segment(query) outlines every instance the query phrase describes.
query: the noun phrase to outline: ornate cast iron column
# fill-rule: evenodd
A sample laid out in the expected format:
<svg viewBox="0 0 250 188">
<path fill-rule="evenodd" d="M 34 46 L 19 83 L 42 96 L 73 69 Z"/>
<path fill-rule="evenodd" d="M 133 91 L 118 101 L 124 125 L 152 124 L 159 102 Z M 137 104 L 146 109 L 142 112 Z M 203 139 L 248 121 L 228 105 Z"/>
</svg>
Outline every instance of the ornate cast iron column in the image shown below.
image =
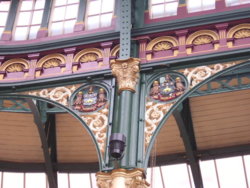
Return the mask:
<svg viewBox="0 0 250 188">
<path fill-rule="evenodd" d="M 116 164 L 114 164 L 114 159 L 110 158 L 109 163 L 110 170 L 108 169 L 109 172 L 101 172 L 97 173 L 97 183 L 100 188 L 137 188 L 142 187 L 140 188 L 149 187 L 145 180 L 145 175 L 143 170 L 138 168 L 137 154 L 138 148 L 138 133 L 139 111 L 139 96 L 140 90 L 138 84 L 140 77 L 139 73 L 140 69 L 140 59 L 131 57 L 131 27 L 132 29 L 131 20 L 131 0 L 120 0 L 119 5 L 120 37 L 120 42 L 119 59 L 110 61 L 110 66 L 112 70 L 112 74 L 116 77 L 117 85 L 117 91 L 115 99 L 115 107 L 112 125 L 112 133 L 122 133 L 126 138 L 126 145 L 125 150 L 121 159 L 116 159 Z"/>
</svg>

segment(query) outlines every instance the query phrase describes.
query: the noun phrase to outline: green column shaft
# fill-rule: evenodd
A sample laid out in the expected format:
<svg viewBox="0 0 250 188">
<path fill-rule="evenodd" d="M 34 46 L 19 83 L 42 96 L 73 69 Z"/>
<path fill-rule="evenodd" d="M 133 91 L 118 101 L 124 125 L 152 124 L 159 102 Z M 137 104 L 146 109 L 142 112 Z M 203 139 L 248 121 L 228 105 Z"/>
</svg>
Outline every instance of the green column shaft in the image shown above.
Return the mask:
<svg viewBox="0 0 250 188">
<path fill-rule="evenodd" d="M 41 24 L 41 28 L 48 28 L 50 18 L 52 5 L 53 1 L 51 0 L 46 0 L 45 3 L 43 16 Z"/>
<path fill-rule="evenodd" d="M 118 116 L 119 116 L 118 121 L 118 125 L 117 130 L 119 133 L 123 133 L 126 137 L 126 146 L 125 150 L 124 155 L 121 161 L 121 167 L 124 168 L 129 168 L 130 154 L 130 144 L 131 134 L 130 136 L 131 128 L 131 113 L 132 97 L 132 93 L 129 91 L 123 91 L 120 95 L 119 113 Z"/>
<path fill-rule="evenodd" d="M 87 0 L 80 0 L 79 3 L 78 14 L 77 18 L 77 22 L 79 22 L 84 21 L 87 7 Z"/>
<path fill-rule="evenodd" d="M 116 97 L 116 102 L 114 114 L 114 119 L 112 129 L 112 133 L 123 133 L 126 137 L 126 146 L 123 157 L 120 162 L 120 168 L 124 168 L 129 169 L 136 168 L 138 133 L 138 116 L 139 110 L 138 112 L 139 104 L 138 105 L 139 97 L 139 87 L 137 86 L 135 93 L 125 90 L 120 93 L 119 97 Z M 123 60 L 130 58 L 131 54 L 131 0 L 119 0 L 119 6 L 120 34 L 120 59 Z"/>
<path fill-rule="evenodd" d="M 146 9 L 147 11 L 148 7 L 148 2 L 143 0 L 139 1 L 134 1 L 134 5 L 132 13 L 133 23 L 134 28 L 138 28 L 143 27 L 144 23 L 144 13 Z"/>
<path fill-rule="evenodd" d="M 145 94 L 146 87 L 146 83 L 145 85 L 146 78 L 145 74 L 142 74 L 141 77 L 140 92 L 140 96 L 141 96 L 139 100 L 140 100 L 139 105 L 140 105 L 139 110 L 139 116 L 138 131 L 138 141 L 137 158 L 137 165 L 139 168 L 143 168 L 144 152 L 145 143 L 144 142 L 144 134 L 145 114 L 145 100 L 146 92 Z"/>
<path fill-rule="evenodd" d="M 12 0 L 11 3 L 9 12 L 8 17 L 6 23 L 5 31 L 12 31 L 15 21 L 15 20 L 17 13 L 18 8 L 19 0 Z"/>
<path fill-rule="evenodd" d="M 139 105 L 140 99 L 140 87 L 138 83 L 136 87 L 136 91 L 133 95 L 133 98 L 131 106 L 132 106 L 131 113 L 132 113 L 131 118 L 130 134 L 129 147 L 129 152 L 128 150 L 129 156 L 129 165 L 135 167 L 137 167 L 137 162 L 138 144 L 138 131 L 139 115 L 140 103 Z"/>
</svg>

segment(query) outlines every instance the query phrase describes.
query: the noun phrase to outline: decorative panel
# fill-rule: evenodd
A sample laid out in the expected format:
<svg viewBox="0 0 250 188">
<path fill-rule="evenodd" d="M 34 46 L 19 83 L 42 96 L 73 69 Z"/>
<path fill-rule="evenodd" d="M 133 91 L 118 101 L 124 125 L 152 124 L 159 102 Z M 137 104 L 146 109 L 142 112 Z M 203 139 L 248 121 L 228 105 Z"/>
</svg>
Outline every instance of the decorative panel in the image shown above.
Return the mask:
<svg viewBox="0 0 250 188">
<path fill-rule="evenodd" d="M 154 39 L 149 42 L 146 48 L 146 59 L 149 60 L 158 59 L 162 59 L 170 57 L 177 56 L 178 54 L 178 41 L 176 38 L 169 36 L 162 36 L 164 37 L 159 37 Z"/>
<path fill-rule="evenodd" d="M 37 62 L 36 69 L 36 77 L 50 75 L 57 75 L 64 72 L 65 70 L 66 63 L 66 59 L 64 55 L 60 54 L 51 54 L 42 58 Z"/>
<path fill-rule="evenodd" d="M 85 71 L 83 72 L 100 69 L 102 67 L 103 63 L 103 53 L 100 49 L 94 48 L 89 48 L 81 51 L 76 54 L 73 61 L 73 72 L 80 72 Z"/>
<path fill-rule="evenodd" d="M 187 54 L 189 54 L 197 52 L 213 50 L 217 50 L 219 47 L 219 35 L 215 31 L 209 30 L 201 30 L 193 33 L 188 37 L 186 42 L 187 48 Z"/>
<path fill-rule="evenodd" d="M 26 78 L 28 75 L 29 67 L 29 63 L 27 60 L 19 58 L 15 59 L 12 59 L 8 60 L 1 65 L 0 68 L 0 80 L 6 79 L 11 80 L 16 80 Z"/>
</svg>

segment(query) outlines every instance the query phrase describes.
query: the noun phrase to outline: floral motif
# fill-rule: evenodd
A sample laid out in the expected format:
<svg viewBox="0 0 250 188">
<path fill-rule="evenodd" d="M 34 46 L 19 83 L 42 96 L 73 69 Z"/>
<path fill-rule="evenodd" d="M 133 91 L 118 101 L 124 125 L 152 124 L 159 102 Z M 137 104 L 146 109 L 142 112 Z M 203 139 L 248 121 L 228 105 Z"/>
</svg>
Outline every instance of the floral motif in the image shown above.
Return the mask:
<svg viewBox="0 0 250 188">
<path fill-rule="evenodd" d="M 96 55 L 98 54 L 93 53 L 90 53 L 83 55 L 80 59 L 79 61 L 83 63 L 91 62 L 96 61 L 97 61 L 98 56 Z"/>
<path fill-rule="evenodd" d="M 124 90 L 128 90 L 134 92 L 135 92 L 135 87 L 138 80 L 139 74 L 139 59 L 133 58 L 129 58 L 131 59 L 123 60 L 112 60 L 111 63 L 112 74 L 117 78 L 119 92 L 123 91 Z"/>
<path fill-rule="evenodd" d="M 193 43 L 195 45 L 200 45 L 212 43 L 213 39 L 214 40 L 211 36 L 207 35 L 202 35 L 197 37 L 193 40 L 192 44 Z"/>
<path fill-rule="evenodd" d="M 165 41 L 164 41 L 157 43 L 153 48 L 154 51 L 162 51 L 171 49 L 173 46 L 173 44 L 172 43 Z"/>
<path fill-rule="evenodd" d="M 68 100 L 69 98 L 76 89 L 76 86 L 74 85 L 70 87 L 59 87 L 55 88 L 45 89 L 34 91 L 29 92 L 29 95 L 32 95 L 41 97 L 49 99 L 57 102 L 63 105 L 68 106 Z"/>
<path fill-rule="evenodd" d="M 6 72 L 12 73 L 15 72 L 22 72 L 24 69 L 24 65 L 20 63 L 15 63 L 10 65 L 6 68 Z"/>
<path fill-rule="evenodd" d="M 105 147 L 106 135 L 108 123 L 108 115 L 109 111 L 108 109 L 108 105 L 106 105 L 104 109 L 99 110 L 98 112 L 93 112 L 95 113 L 81 115 L 81 117 L 86 123 L 94 134 L 97 141 L 100 149 L 103 154 L 105 151 Z"/>
<path fill-rule="evenodd" d="M 250 37 L 250 29 L 242 29 L 234 33 L 234 38 L 238 39 L 242 38 L 246 38 Z"/>
<path fill-rule="evenodd" d="M 187 78 L 189 83 L 189 87 L 191 88 L 215 74 L 225 69 L 235 65 L 242 61 L 237 61 L 233 62 L 224 64 L 217 64 L 209 66 L 201 66 L 190 69 L 186 69 L 181 71 Z"/>
<path fill-rule="evenodd" d="M 57 58 L 54 58 L 50 59 L 44 62 L 42 66 L 42 67 L 47 69 L 48 68 L 52 68 L 57 67 L 61 64 L 61 60 Z"/>
<path fill-rule="evenodd" d="M 175 102 L 165 104 L 153 102 L 151 101 L 146 103 L 146 115 L 145 136 L 145 142 L 146 146 L 149 144 L 151 137 L 153 134 L 155 130 L 166 113 L 167 113 L 174 103 Z"/>
</svg>

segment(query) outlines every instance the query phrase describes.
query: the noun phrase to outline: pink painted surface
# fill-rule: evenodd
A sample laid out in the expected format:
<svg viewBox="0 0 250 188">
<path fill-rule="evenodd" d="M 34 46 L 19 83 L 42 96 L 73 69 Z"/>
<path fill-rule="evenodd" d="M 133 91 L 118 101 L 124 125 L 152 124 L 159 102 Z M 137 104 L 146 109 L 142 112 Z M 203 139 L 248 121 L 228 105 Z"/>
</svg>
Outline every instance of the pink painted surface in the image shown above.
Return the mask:
<svg viewBox="0 0 250 188">
<path fill-rule="evenodd" d="M 250 36 L 249 38 L 235 39 L 234 40 L 234 44 L 235 46 L 239 45 L 243 45 L 250 44 Z"/>
<path fill-rule="evenodd" d="M 11 73 L 6 73 L 5 79 L 10 79 L 19 78 L 23 78 L 24 76 L 24 72 L 15 72 Z"/>
<path fill-rule="evenodd" d="M 5 79 L 0 82 L 13 82 L 29 80 L 34 79 L 57 77 L 61 76 L 88 72 L 100 70 L 105 70 L 110 68 L 109 64 L 111 57 L 103 57 L 103 64 L 99 66 L 100 63 L 96 62 L 80 63 L 78 71 L 72 74 L 72 60 L 66 60 L 66 71 L 63 73 L 60 72 L 61 68 L 57 67 L 49 69 L 44 69 L 44 70 L 40 77 L 35 78 L 35 71 L 31 71 L 32 67 L 29 71 L 29 74 L 27 78 L 24 78 L 24 73 L 9 73 Z M 150 40 L 160 36 L 174 36 L 177 40 L 184 39 L 190 34 L 196 31 L 203 29 L 209 29 L 214 31 L 218 33 L 224 30 L 225 31 L 238 24 L 250 22 L 250 19 L 245 19 L 243 20 L 239 20 L 233 21 L 229 23 L 223 23 L 215 25 L 214 24 L 202 26 L 175 31 L 166 31 L 159 33 L 153 33 L 149 35 L 141 36 L 134 38 L 141 44 L 148 44 Z M 205 45 L 193 46 L 193 50 L 194 54 L 186 55 L 186 50 L 187 46 L 183 45 L 177 46 L 179 52 L 177 56 L 171 57 L 173 54 L 173 50 L 162 51 L 156 52 L 146 52 L 144 49 L 139 52 L 142 63 L 151 63 L 156 62 L 160 60 L 168 60 L 181 58 L 187 56 L 194 56 L 203 55 L 211 53 L 214 53 L 212 44 Z M 89 44 L 75 47 L 63 49 L 57 49 L 48 51 L 40 52 L 40 54 L 31 54 L 9 55 L 4 55 L 2 59 L 7 60 L 13 58 L 22 58 L 31 60 L 36 58 L 38 59 L 46 55 L 54 53 L 59 53 L 63 54 L 67 56 L 70 55 L 74 56 L 78 52 L 83 49 L 88 48 L 98 48 L 102 50 L 107 54 L 117 43 L 117 41 L 108 41 L 101 43 Z M 224 47 L 220 47 L 216 52 L 220 52 L 234 50 L 242 48 L 250 47 L 250 38 L 246 38 L 244 39 L 232 39 L 234 45 L 233 49 L 226 46 L 228 39 L 220 39 L 220 45 L 224 44 Z M 57 36 L 55 37 L 50 37 L 32 40 L 33 41 L 19 41 L 13 42 L 7 41 L 1 41 L 9 45 L 25 43 L 31 43 L 39 41 L 41 42 L 58 38 L 60 38 L 63 36 Z M 69 36 L 73 36 L 85 34 L 87 33 L 84 30 L 79 32 L 66 35 L 62 37 Z M 151 53 L 154 59 L 150 61 L 146 61 L 146 54 Z M 93 30 L 87 32 L 95 32 Z M 110 30 L 110 27 L 105 29 Z M 100 30 L 96 31 L 99 32 Z"/>
<path fill-rule="evenodd" d="M 84 31 L 83 30 L 85 29 L 84 24 L 85 23 L 78 23 L 76 24 L 75 24 L 74 28 L 74 32 Z"/>
<path fill-rule="evenodd" d="M 173 50 L 167 50 L 165 51 L 161 51 L 153 52 L 152 54 L 152 58 L 158 58 L 162 57 L 173 56 Z"/>
<path fill-rule="evenodd" d="M 136 37 L 135 40 L 139 41 L 139 46 L 140 44 L 139 51 L 139 58 L 141 59 L 141 63 L 145 63 L 146 61 L 146 48 L 147 44 L 150 40 L 150 37 L 148 36 L 144 36 L 142 37 Z"/>
<path fill-rule="evenodd" d="M 12 34 L 10 33 L 3 33 L 1 39 L 3 41 L 8 41 L 8 43 L 9 43 L 12 37 Z"/>
<path fill-rule="evenodd" d="M 193 52 L 205 51 L 209 50 L 213 50 L 214 49 L 214 45 L 212 44 L 205 44 L 201 45 L 193 46 Z"/>
<path fill-rule="evenodd" d="M 40 72 L 42 72 L 41 75 L 45 75 L 52 74 L 60 73 L 61 72 L 61 68 L 59 67 L 52 67 L 54 68 L 49 68 L 45 69 L 45 68 Z"/>
<path fill-rule="evenodd" d="M 44 30 L 39 30 L 37 34 L 37 39 L 39 39 L 43 38 L 48 37 L 48 30 L 46 30 L 42 29 Z"/>
<path fill-rule="evenodd" d="M 80 63 L 78 71 L 74 73 L 70 72 L 67 72 L 61 73 L 61 68 L 57 67 L 46 69 L 43 70 L 41 76 L 36 78 L 35 77 L 35 75 L 30 75 L 32 71 L 30 69 L 29 72 L 29 76 L 26 78 L 24 78 L 24 72 L 8 73 L 4 79 L 0 81 L 1 83 L 6 82 L 16 82 L 35 79 L 50 78 L 55 77 L 59 77 L 65 75 L 77 74 L 83 72 L 88 72 L 100 70 L 105 70 L 110 68 L 108 63 L 101 66 L 100 67 L 98 62 L 90 62 L 86 63 Z M 160 60 L 169 60 L 181 58 L 184 56 L 194 56 L 203 55 L 211 53 L 214 53 L 213 48 L 213 44 L 204 44 L 206 45 L 193 46 L 194 49 L 193 49 L 195 53 L 191 54 L 188 55 L 183 53 L 179 53 L 177 56 L 173 57 L 173 50 L 162 51 L 156 52 L 147 52 L 148 55 L 148 53 L 152 53 L 154 59 L 150 61 L 146 61 L 143 63 L 151 63 L 156 62 Z M 233 40 L 235 46 L 233 48 L 220 48 L 215 52 L 220 52 L 234 50 L 242 48 L 250 47 L 250 38 L 246 38 L 244 39 L 232 39 L 232 42 Z M 179 48 L 180 51 L 180 45 L 178 48 Z M 35 74 L 35 71 L 32 73 Z M 182 46 L 185 47 L 186 50 L 186 46 Z M 65 63 L 68 64 L 69 62 Z"/>
<path fill-rule="evenodd" d="M 98 68 L 98 62 L 94 61 L 95 62 L 80 63 L 80 66 L 78 70 L 82 71 L 87 72 L 91 70 L 94 71 L 92 70 L 97 70 Z"/>
</svg>

